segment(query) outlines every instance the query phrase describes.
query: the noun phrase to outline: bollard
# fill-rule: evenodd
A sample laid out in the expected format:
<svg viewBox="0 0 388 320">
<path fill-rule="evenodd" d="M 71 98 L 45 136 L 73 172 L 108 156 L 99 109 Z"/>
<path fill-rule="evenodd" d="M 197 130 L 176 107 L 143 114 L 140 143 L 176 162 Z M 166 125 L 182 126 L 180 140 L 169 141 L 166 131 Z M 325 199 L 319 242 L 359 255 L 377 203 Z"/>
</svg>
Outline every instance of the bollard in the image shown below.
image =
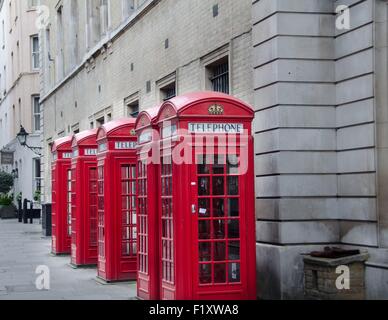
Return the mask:
<svg viewBox="0 0 388 320">
<path fill-rule="evenodd" d="M 30 212 L 29 210 L 30 218 L 30 224 L 33 224 L 33 201 L 30 201 Z"/>
<path fill-rule="evenodd" d="M 22 202 L 19 198 L 19 200 L 17 200 L 18 208 L 18 222 L 21 223 L 23 222 L 23 213 Z"/>
<path fill-rule="evenodd" d="M 23 201 L 23 219 L 22 219 L 24 224 L 27 224 L 28 222 L 27 211 L 28 211 L 27 207 L 27 203 L 28 201 L 29 200 L 25 199 Z"/>
</svg>

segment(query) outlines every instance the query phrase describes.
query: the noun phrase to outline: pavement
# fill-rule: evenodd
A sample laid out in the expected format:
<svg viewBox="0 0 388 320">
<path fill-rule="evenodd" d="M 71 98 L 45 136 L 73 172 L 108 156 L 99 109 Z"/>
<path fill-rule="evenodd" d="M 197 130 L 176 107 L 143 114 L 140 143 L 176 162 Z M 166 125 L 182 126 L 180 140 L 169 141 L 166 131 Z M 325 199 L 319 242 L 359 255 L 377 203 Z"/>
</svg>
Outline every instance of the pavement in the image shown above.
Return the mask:
<svg viewBox="0 0 388 320">
<path fill-rule="evenodd" d="M 70 256 L 56 257 L 51 255 L 51 238 L 42 236 L 42 228 L 40 224 L 26 225 L 18 223 L 17 220 L 0 220 L 0 300 L 133 300 L 136 295 L 136 283 L 101 284 L 96 281 L 96 269 L 74 269 L 69 266 Z M 47 266 L 50 274 L 49 280 L 50 290 L 37 290 L 36 281 L 39 275 L 35 273 L 38 266 Z"/>
</svg>

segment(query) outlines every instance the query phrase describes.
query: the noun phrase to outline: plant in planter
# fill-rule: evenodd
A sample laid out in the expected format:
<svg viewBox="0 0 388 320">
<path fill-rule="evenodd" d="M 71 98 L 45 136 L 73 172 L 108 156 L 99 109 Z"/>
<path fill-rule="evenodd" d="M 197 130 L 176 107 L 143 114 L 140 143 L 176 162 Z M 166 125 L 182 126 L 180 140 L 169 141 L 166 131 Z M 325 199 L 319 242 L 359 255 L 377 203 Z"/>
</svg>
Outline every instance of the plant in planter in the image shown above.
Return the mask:
<svg viewBox="0 0 388 320">
<path fill-rule="evenodd" d="M 8 194 L 11 190 L 14 184 L 14 180 L 12 175 L 8 173 L 4 172 L 0 172 L 0 194 Z"/>
<path fill-rule="evenodd" d="M 33 196 L 34 201 L 39 202 L 40 204 L 41 196 L 41 192 L 40 190 L 36 190 L 34 194 L 34 198 Z"/>
<path fill-rule="evenodd" d="M 13 204 L 13 194 L 9 194 L 14 184 L 14 181 L 12 175 L 5 172 L 0 172 L 0 218 L 3 219 L 12 218 L 16 218 L 15 209 L 14 205 Z"/>
</svg>

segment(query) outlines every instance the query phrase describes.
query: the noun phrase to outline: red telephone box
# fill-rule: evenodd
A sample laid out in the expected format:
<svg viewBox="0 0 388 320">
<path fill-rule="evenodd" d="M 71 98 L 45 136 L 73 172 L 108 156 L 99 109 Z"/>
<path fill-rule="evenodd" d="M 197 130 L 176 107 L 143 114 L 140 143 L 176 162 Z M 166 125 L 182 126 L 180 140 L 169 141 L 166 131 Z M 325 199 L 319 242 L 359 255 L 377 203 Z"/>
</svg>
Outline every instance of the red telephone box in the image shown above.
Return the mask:
<svg viewBox="0 0 388 320">
<path fill-rule="evenodd" d="M 97 263 L 97 160 L 96 162 L 97 148 L 96 137 L 97 129 L 81 132 L 73 137 L 72 143 L 71 184 L 71 203 L 72 219 L 71 224 L 72 228 L 71 247 L 71 265 L 75 267 L 88 266 L 95 266 Z"/>
<path fill-rule="evenodd" d="M 251 128 L 254 115 L 252 108 L 243 102 L 228 95 L 211 92 L 201 92 L 174 98 L 164 103 L 159 112 L 157 121 L 161 135 L 161 156 L 159 176 L 159 206 L 160 210 L 159 223 L 161 289 L 161 299 L 192 299 L 197 300 L 220 299 L 256 299 L 255 230 L 253 148 Z"/>
<path fill-rule="evenodd" d="M 156 117 L 160 108 L 158 107 L 144 111 L 140 113 L 136 122 L 136 130 L 138 138 L 138 148 L 137 157 L 138 161 L 137 170 L 138 174 L 137 178 L 138 184 L 137 194 L 138 230 L 139 247 L 138 258 L 137 294 L 139 298 L 147 300 L 156 300 L 160 298 L 159 289 L 159 241 L 158 234 L 159 230 L 158 205 L 158 164 L 149 160 L 151 156 L 152 150 L 159 141 L 157 130 L 157 126 L 155 123 Z"/>
<path fill-rule="evenodd" d="M 53 158 L 52 165 L 52 253 L 55 255 L 63 255 L 70 254 L 71 248 L 71 167 L 71 160 L 72 154 L 71 145 L 72 137 L 66 137 L 56 140 L 52 146 L 52 154 Z"/>
<path fill-rule="evenodd" d="M 135 119 L 124 119 L 106 123 L 99 129 L 97 134 L 98 154 L 97 158 L 98 162 L 98 277 L 108 282 L 136 279 L 137 265 L 137 241 L 136 210 L 136 151 L 137 139 L 135 129 Z"/>
</svg>

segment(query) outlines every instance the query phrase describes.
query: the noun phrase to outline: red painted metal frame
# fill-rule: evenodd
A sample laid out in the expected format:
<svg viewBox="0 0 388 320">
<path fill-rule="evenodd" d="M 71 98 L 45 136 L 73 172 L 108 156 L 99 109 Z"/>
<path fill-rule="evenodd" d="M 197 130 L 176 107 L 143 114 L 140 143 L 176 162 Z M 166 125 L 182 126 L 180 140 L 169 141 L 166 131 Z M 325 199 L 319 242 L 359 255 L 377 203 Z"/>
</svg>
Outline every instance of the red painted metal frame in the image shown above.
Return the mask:
<svg viewBox="0 0 388 320">
<path fill-rule="evenodd" d="M 136 186 L 136 145 L 137 139 L 135 131 L 135 119 L 123 119 L 107 123 L 99 129 L 97 135 L 98 153 L 97 157 L 99 177 L 98 186 L 98 217 L 99 223 L 98 277 L 108 282 L 135 280 L 137 273 L 137 242 L 136 219 L 136 194 L 132 188 L 127 192 L 127 186 Z M 123 173 L 132 173 L 131 179 L 126 179 Z M 126 189 L 125 195 L 122 190 Z"/>
<path fill-rule="evenodd" d="M 68 172 L 70 171 L 72 150 L 71 149 L 71 143 L 72 137 L 67 137 L 56 140 L 52 146 L 52 155 L 53 159 L 52 164 L 52 253 L 56 255 L 63 255 L 70 254 L 71 250 L 71 234 L 69 234 L 68 214 L 70 199 L 69 200 L 68 179 Z"/>
<path fill-rule="evenodd" d="M 137 294 L 140 299 L 149 300 L 157 300 L 160 298 L 159 263 L 159 241 L 158 234 L 159 230 L 158 197 L 158 172 L 159 168 L 158 164 L 147 161 L 151 155 L 154 146 L 159 143 L 156 129 L 155 120 L 160 107 L 156 107 L 140 113 L 136 122 L 136 130 L 139 142 L 137 154 L 138 164 L 138 196 L 137 203 L 139 242 L 138 267 L 137 290 Z"/>
<path fill-rule="evenodd" d="M 253 142 L 251 129 L 254 116 L 252 108 L 243 102 L 225 94 L 210 92 L 201 92 L 173 98 L 162 105 L 156 120 L 161 133 L 167 120 L 172 127 L 188 130 L 189 122 L 208 123 L 242 123 L 249 136 L 249 140 L 237 148 L 248 150 L 248 161 L 247 172 L 236 177 L 230 177 L 232 181 L 237 181 L 238 191 L 237 201 L 238 205 L 237 217 L 231 218 L 226 209 L 222 210 L 224 215 L 215 219 L 216 213 L 210 213 L 208 233 L 224 222 L 223 238 L 208 234 L 205 238 L 212 251 L 206 252 L 199 248 L 204 240 L 199 238 L 199 232 L 203 231 L 202 217 L 199 216 L 199 185 L 202 177 L 197 171 L 198 165 L 192 164 L 161 164 L 159 172 L 159 206 L 160 210 L 159 223 L 159 238 L 160 298 L 164 300 L 173 300 L 190 299 L 201 300 L 256 299 L 255 222 L 254 195 Z M 216 260 L 215 245 L 220 239 L 225 243 L 225 253 L 237 249 L 237 262 L 224 253 L 224 261 Z M 169 154 L 163 149 L 167 141 L 174 146 L 179 139 L 166 137 L 162 137 L 161 146 L 163 157 Z M 210 278 L 206 280 L 202 273 L 204 268 L 210 268 Z M 218 110 L 218 114 L 213 115 L 210 109 L 221 105 L 222 111 Z M 209 203 L 214 203 L 221 197 L 209 196 Z M 229 197 L 227 192 L 221 199 L 227 205 Z M 229 177 L 223 170 L 224 188 Z M 231 227 L 237 221 L 239 228 L 233 231 Z M 196 137 L 215 136 L 194 134 Z M 236 237 L 234 232 L 241 238 L 232 240 Z M 213 175 L 209 174 L 209 184 Z M 201 154 L 193 152 L 195 157 Z M 192 147 L 197 146 L 194 141 Z M 215 149 L 219 149 L 216 142 Z M 213 211 L 216 205 L 212 205 Z M 165 130 L 170 132 L 175 130 Z"/>
<path fill-rule="evenodd" d="M 73 155 L 71 164 L 72 174 L 72 233 L 71 256 L 71 264 L 76 267 L 85 266 L 95 266 L 97 263 L 97 163 L 96 159 L 97 149 L 96 137 L 97 129 L 82 132 L 74 136 L 72 142 L 72 149 Z"/>
</svg>

